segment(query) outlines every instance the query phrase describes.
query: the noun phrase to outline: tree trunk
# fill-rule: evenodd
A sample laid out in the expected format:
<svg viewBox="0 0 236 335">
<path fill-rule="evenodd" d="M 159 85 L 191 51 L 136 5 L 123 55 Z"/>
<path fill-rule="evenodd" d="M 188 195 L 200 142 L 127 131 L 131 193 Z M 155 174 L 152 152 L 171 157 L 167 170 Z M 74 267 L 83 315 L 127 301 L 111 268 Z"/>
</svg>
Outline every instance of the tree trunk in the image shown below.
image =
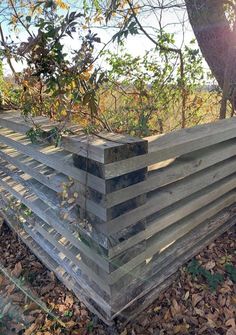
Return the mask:
<svg viewBox="0 0 236 335">
<path fill-rule="evenodd" d="M 226 116 L 227 106 L 227 102 L 230 101 L 233 109 L 234 107 L 234 102 L 235 98 L 232 73 L 234 73 L 235 61 L 235 54 L 236 56 L 235 48 L 234 46 L 230 46 L 228 50 L 227 63 L 225 69 L 224 78 L 224 82 L 222 92 L 222 98 L 220 112 L 219 118 L 223 120 Z M 232 116 L 232 111 L 231 114 Z"/>
<path fill-rule="evenodd" d="M 223 0 L 185 0 L 190 22 L 202 53 L 220 87 L 223 89 L 225 72 L 227 62 L 229 47 L 231 44 L 232 34 L 229 23 L 225 15 L 224 2 Z"/>
</svg>

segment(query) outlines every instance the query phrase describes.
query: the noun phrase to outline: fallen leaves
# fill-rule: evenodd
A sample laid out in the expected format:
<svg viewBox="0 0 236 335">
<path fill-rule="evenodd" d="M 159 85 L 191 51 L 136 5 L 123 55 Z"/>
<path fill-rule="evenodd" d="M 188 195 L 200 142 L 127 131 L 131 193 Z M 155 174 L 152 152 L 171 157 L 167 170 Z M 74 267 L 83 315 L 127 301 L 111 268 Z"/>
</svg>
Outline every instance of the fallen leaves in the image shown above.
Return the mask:
<svg viewBox="0 0 236 335">
<path fill-rule="evenodd" d="M 236 295 L 233 295 L 231 298 L 231 303 L 234 305 L 236 305 Z"/>
<path fill-rule="evenodd" d="M 187 301 L 190 295 L 190 293 L 191 292 L 187 291 L 184 296 L 184 300 Z"/>
<path fill-rule="evenodd" d="M 174 317 L 179 314 L 181 314 L 181 306 L 177 303 L 176 299 L 174 299 L 172 300 L 171 311 L 172 317 Z"/>
<path fill-rule="evenodd" d="M 174 334 L 188 334 L 189 332 L 189 328 L 191 327 L 187 324 L 179 324 L 181 325 L 174 326 L 173 330 Z"/>
<path fill-rule="evenodd" d="M 127 334 L 127 329 L 126 328 L 119 334 L 122 335 L 127 335 L 128 333 Z"/>
<path fill-rule="evenodd" d="M 209 315 L 207 318 L 207 325 L 211 328 L 217 328 L 217 324 Z"/>
<path fill-rule="evenodd" d="M 236 328 L 231 328 L 227 330 L 226 335 L 236 335 Z"/>
<path fill-rule="evenodd" d="M 4 276 L 2 275 L 0 275 L 0 288 L 4 282 Z"/>
<path fill-rule="evenodd" d="M 35 323 L 33 323 L 29 328 L 25 330 L 24 335 L 30 335 L 34 333 L 34 332 L 37 328 L 37 324 Z"/>
<path fill-rule="evenodd" d="M 196 315 L 203 317 L 205 317 L 205 314 L 203 310 L 202 309 L 194 308 L 194 313 L 195 311 Z"/>
<path fill-rule="evenodd" d="M 192 303 L 193 307 L 197 306 L 197 304 L 204 298 L 199 294 L 193 294 L 191 300 L 192 298 Z"/>
<path fill-rule="evenodd" d="M 49 284 L 41 288 L 41 294 L 44 295 L 49 292 L 53 290 L 55 288 L 55 284 L 54 282 L 50 282 Z"/>
<path fill-rule="evenodd" d="M 67 294 L 64 303 L 65 301 L 65 305 L 68 307 L 72 307 L 73 303 L 74 303 L 74 299 L 72 295 Z"/>
<path fill-rule="evenodd" d="M 14 291 L 16 287 L 15 284 L 10 284 L 12 285 L 7 285 L 6 287 L 7 295 L 9 295 Z"/>
<path fill-rule="evenodd" d="M 206 269 L 207 270 L 211 270 L 216 266 L 216 262 L 213 260 L 212 260 L 208 262 L 204 265 L 205 270 Z"/>
<path fill-rule="evenodd" d="M 21 262 L 17 262 L 15 266 L 11 273 L 14 277 L 19 278 L 22 273 L 23 269 L 22 268 Z"/>
<path fill-rule="evenodd" d="M 161 310 L 161 306 L 157 306 L 152 310 L 157 313 Z"/>
<path fill-rule="evenodd" d="M 193 278 L 183 267 L 179 272 L 179 278 L 164 292 L 160 293 L 159 298 L 144 312 L 124 328 L 122 323 L 118 324 L 118 335 L 183 335 L 187 334 L 202 335 L 222 334 L 227 335 L 236 335 L 235 323 L 236 307 L 236 286 L 225 274 L 224 279 L 215 292 L 211 291 L 204 280 L 199 277 Z M 3 227 L 1 238 L 0 251 L 5 265 L 20 280 L 24 277 L 30 284 L 32 290 L 59 318 L 60 322 L 50 318 L 34 302 L 25 301 L 25 297 L 18 291 L 15 285 L 7 281 L 4 277 L 0 275 L 0 295 L 4 293 L 9 298 L 14 299 L 16 305 L 21 309 L 19 314 L 29 323 L 14 325 L 18 332 L 25 335 L 110 335 L 105 325 L 98 321 L 94 322 L 94 318 L 82 303 L 57 280 L 54 274 L 46 269 L 19 240 Z M 232 251 L 236 250 L 236 234 L 231 232 L 221 237 L 197 256 L 198 263 L 212 273 L 218 272 L 224 275 L 226 260 L 230 260 L 232 264 L 236 265 L 236 254 Z M 6 316 L 12 307 L 12 300 L 6 303 L 4 312 Z"/>
<path fill-rule="evenodd" d="M 227 320 L 225 324 L 228 328 L 230 326 L 235 329 L 236 329 L 235 318 L 230 318 L 232 319 Z"/>
</svg>

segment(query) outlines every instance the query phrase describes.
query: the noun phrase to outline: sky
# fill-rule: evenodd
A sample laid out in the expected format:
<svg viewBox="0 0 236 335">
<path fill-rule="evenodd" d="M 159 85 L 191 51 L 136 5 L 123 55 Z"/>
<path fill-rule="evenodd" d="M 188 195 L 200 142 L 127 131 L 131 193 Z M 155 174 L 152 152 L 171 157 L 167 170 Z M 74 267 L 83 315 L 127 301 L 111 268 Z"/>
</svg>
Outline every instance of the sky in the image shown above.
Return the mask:
<svg viewBox="0 0 236 335">
<path fill-rule="evenodd" d="M 183 36 L 182 27 L 179 23 L 185 21 L 185 26 L 184 43 L 188 44 L 194 37 L 190 24 L 188 23 L 186 10 L 182 9 L 177 9 L 179 10 L 165 11 L 162 20 L 162 24 L 166 27 L 166 31 L 175 34 L 176 44 L 175 46 L 179 48 L 183 42 Z M 129 36 L 126 41 L 125 46 L 126 50 L 133 56 L 143 56 L 145 52 L 151 49 L 154 45 L 147 37 L 140 33 L 141 34 Z M 157 19 L 154 14 L 152 15 L 149 13 L 141 18 L 143 25 L 147 31 L 151 34 L 153 34 L 153 30 L 149 27 L 157 27 L 158 23 Z M 93 31 L 97 33 L 103 43 L 105 43 L 111 39 L 114 34 L 115 30 L 111 28 L 107 29 L 96 27 Z M 65 46 L 67 50 L 73 49 L 74 42 L 76 41 L 66 37 Z M 115 52 L 119 52 L 119 46 L 118 48 L 117 43 L 109 44 L 109 49 Z M 19 41 L 23 41 L 27 40 L 27 33 L 21 32 L 18 37 Z M 23 64 L 17 63 L 13 61 L 14 66 L 16 71 L 21 71 L 23 68 Z M 6 61 L 4 63 L 4 74 L 10 74 L 10 69 Z M 102 60 L 99 65 L 106 67 L 106 63 Z M 158 18 L 159 20 L 159 13 L 157 13 Z"/>
</svg>

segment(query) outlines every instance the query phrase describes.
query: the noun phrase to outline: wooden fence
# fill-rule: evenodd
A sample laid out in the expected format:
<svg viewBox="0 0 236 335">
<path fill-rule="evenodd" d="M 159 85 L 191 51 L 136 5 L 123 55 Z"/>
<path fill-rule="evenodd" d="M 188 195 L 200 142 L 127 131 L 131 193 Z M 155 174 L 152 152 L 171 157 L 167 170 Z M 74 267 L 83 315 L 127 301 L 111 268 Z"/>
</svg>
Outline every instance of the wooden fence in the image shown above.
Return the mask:
<svg viewBox="0 0 236 335">
<path fill-rule="evenodd" d="M 74 128 L 79 134 L 62 137 L 60 149 L 47 142 L 32 144 L 25 134 L 32 126 L 15 113 L 0 114 L 0 209 L 6 220 L 38 257 L 95 313 L 109 325 L 117 315 L 132 318 L 154 300 L 162 289 L 167 286 L 179 267 L 198 252 L 212 240 L 235 223 L 236 217 L 235 205 L 236 197 L 236 118 L 174 132 L 166 135 L 141 139 L 115 134 L 84 135 Z M 46 135 L 52 126 L 46 118 L 38 117 L 33 122 L 40 124 Z"/>
</svg>

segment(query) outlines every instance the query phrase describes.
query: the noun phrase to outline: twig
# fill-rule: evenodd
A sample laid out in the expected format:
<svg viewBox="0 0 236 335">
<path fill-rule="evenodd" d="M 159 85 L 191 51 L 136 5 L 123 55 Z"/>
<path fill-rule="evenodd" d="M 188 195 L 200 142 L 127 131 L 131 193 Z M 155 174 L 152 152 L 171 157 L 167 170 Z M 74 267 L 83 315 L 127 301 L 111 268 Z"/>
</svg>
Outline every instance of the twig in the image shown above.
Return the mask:
<svg viewBox="0 0 236 335">
<path fill-rule="evenodd" d="M 4 46 L 7 52 L 6 53 L 7 63 L 8 61 L 9 66 L 11 69 L 11 70 L 15 77 L 15 79 L 17 78 L 17 74 L 15 70 L 11 61 L 11 59 L 8 52 L 9 50 L 8 46 L 6 44 L 3 31 L 1 23 L 0 24 L 0 34 L 3 46 Z"/>
</svg>

